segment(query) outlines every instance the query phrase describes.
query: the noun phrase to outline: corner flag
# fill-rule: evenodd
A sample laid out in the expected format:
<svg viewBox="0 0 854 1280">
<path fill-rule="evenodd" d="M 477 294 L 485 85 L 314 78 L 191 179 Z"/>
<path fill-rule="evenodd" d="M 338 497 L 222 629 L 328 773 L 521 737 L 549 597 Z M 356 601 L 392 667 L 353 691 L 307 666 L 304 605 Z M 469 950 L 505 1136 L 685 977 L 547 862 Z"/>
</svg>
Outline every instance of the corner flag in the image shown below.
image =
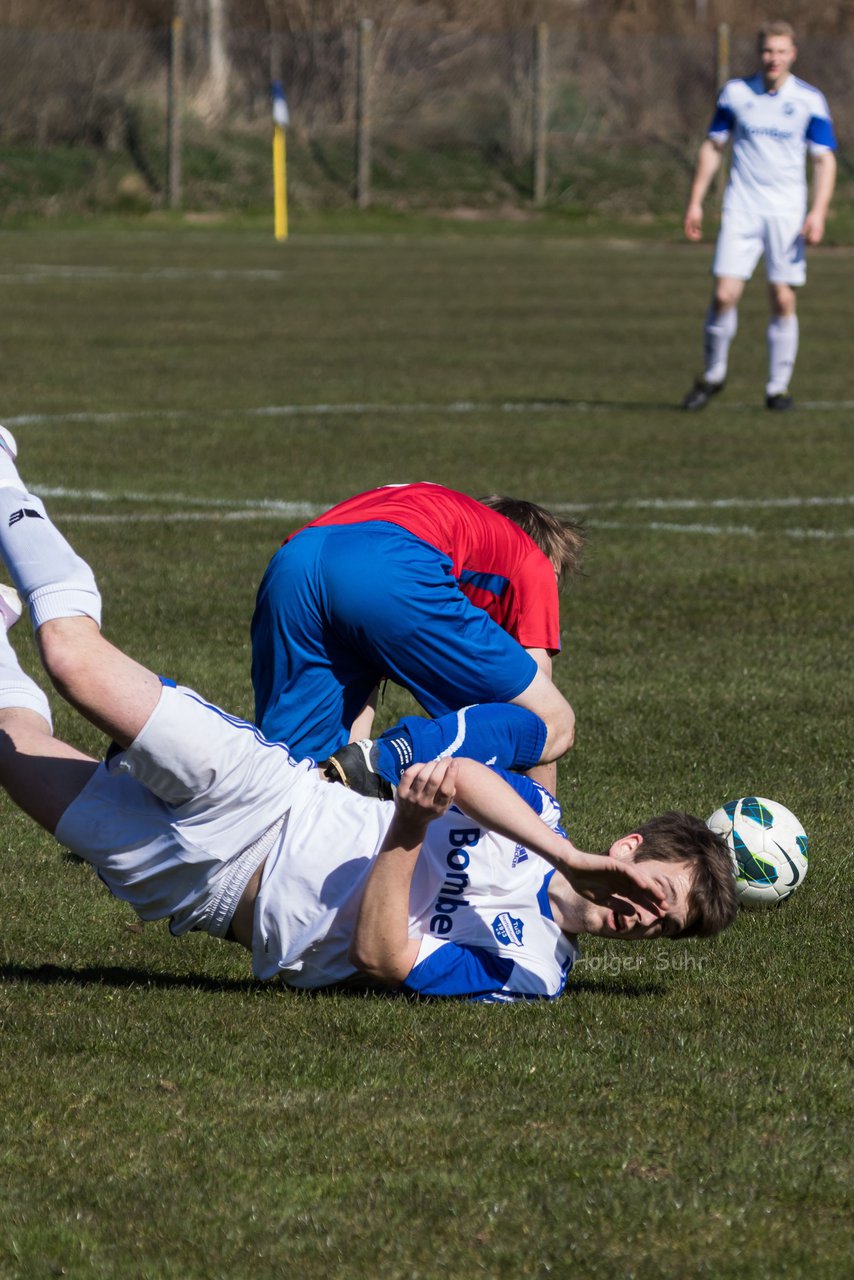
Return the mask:
<svg viewBox="0 0 854 1280">
<path fill-rule="evenodd" d="M 282 81 L 273 81 L 271 87 L 273 123 L 273 171 L 275 216 L 274 214 L 275 238 L 280 241 L 286 239 L 288 234 L 288 226 L 286 180 L 286 144 L 285 129 L 289 122 L 289 114 Z"/>
</svg>

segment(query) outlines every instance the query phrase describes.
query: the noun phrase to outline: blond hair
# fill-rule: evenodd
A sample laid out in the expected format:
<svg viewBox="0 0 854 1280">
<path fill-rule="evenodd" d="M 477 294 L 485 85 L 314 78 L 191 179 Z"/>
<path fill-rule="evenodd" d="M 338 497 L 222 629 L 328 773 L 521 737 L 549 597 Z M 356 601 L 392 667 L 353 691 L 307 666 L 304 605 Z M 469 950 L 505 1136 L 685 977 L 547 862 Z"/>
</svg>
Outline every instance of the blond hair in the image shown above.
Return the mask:
<svg viewBox="0 0 854 1280">
<path fill-rule="evenodd" d="M 788 22 L 783 20 L 772 20 L 762 24 L 758 31 L 757 44 L 760 51 L 766 39 L 772 36 L 787 37 L 796 45 L 796 39 L 794 27 Z"/>
<path fill-rule="evenodd" d="M 550 560 L 560 580 L 579 572 L 584 543 L 584 529 L 579 523 L 561 519 L 545 508 L 529 500 L 494 494 L 478 499 L 484 504 L 514 522 L 528 535 Z"/>
</svg>

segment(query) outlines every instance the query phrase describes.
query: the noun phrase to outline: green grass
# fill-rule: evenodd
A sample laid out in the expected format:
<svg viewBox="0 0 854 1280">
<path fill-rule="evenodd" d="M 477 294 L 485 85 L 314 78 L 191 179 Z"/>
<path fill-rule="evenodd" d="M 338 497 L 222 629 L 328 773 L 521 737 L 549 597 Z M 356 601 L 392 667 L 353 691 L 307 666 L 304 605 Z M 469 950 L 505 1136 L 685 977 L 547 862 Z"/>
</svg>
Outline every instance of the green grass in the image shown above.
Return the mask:
<svg viewBox="0 0 854 1280">
<path fill-rule="evenodd" d="M 709 253 L 669 243 L 623 244 L 423 226 L 408 238 L 400 224 L 348 220 L 324 236 L 298 227 L 284 247 L 262 231 L 168 230 L 142 225 L 0 235 L 5 318 L 0 414 L 18 434 L 23 470 L 97 573 L 105 596 L 105 632 L 144 661 L 249 715 L 248 624 L 255 587 L 269 555 L 299 516 L 262 508 L 263 502 L 326 504 L 372 484 L 427 477 L 476 493 L 502 488 L 583 513 L 591 535 L 586 576 L 565 594 L 559 681 L 579 714 L 578 744 L 561 766 L 560 793 L 577 842 L 595 848 L 656 810 L 679 804 L 705 815 L 724 800 L 753 791 L 788 803 L 810 831 L 812 862 L 805 886 L 782 910 L 744 916 L 715 943 L 587 945 L 570 994 L 554 1006 L 507 1008 L 290 994 L 253 983 L 244 955 L 201 935 L 179 941 L 134 919 L 5 800 L 0 1012 L 2 1276 L 424 1278 L 444 1276 L 841 1277 L 850 1274 L 850 1148 L 851 590 L 850 307 L 854 262 L 845 252 L 814 254 L 801 304 L 802 350 L 794 393 L 805 407 L 781 419 L 763 411 L 765 298 L 758 280 L 747 293 L 728 391 L 698 418 L 674 409 L 697 366 Z M 100 738 L 59 706 L 56 731 L 97 752 Z M 380 712 L 383 724 L 410 704 L 391 690 Z M 762 506 L 769 499 L 825 499 L 825 505 Z"/>
</svg>

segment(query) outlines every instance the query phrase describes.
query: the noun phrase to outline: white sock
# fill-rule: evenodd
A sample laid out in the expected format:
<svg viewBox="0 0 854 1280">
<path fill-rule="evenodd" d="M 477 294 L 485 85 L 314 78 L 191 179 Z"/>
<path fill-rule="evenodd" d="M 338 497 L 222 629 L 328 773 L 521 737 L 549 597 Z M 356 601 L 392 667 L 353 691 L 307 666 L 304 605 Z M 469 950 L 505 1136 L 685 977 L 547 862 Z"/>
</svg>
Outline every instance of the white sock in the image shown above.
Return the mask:
<svg viewBox="0 0 854 1280">
<path fill-rule="evenodd" d="M 729 348 L 737 332 L 738 320 L 737 307 L 717 313 L 714 304 L 710 304 L 706 317 L 704 331 L 704 380 L 716 385 L 725 381 L 727 375 Z"/>
<path fill-rule="evenodd" d="M 15 460 L 4 446 L 0 446 L 0 487 L 9 487 L 25 489 L 17 469 Z"/>
<path fill-rule="evenodd" d="M 35 711 L 42 716 L 52 731 L 52 721 L 50 708 L 47 696 L 21 668 L 4 626 L 0 625 L 0 708 L 22 708 Z"/>
<path fill-rule="evenodd" d="M 60 617 L 89 616 L 100 625 L 101 611 L 100 595 L 91 568 L 73 550 L 49 518 L 41 501 L 29 492 L 17 473 L 14 462 L 0 448 L 0 553 L 7 566 L 15 587 L 28 606 L 35 631 L 47 620 Z"/>
<path fill-rule="evenodd" d="M 799 345 L 799 324 L 797 315 L 782 317 L 775 317 L 770 321 L 767 331 L 767 340 L 769 360 L 768 382 L 766 388 L 766 394 L 770 396 L 787 393 L 792 375 Z"/>
</svg>

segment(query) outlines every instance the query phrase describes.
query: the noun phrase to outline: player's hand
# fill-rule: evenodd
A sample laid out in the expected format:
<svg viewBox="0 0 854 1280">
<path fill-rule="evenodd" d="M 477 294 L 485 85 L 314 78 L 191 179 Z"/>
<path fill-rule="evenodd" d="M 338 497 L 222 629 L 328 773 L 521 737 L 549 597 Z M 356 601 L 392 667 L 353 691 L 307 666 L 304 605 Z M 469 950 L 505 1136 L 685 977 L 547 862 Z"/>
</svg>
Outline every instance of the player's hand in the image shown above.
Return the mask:
<svg viewBox="0 0 854 1280">
<path fill-rule="evenodd" d="M 430 762 L 412 765 L 402 774 L 395 798 L 396 810 L 400 819 L 411 826 L 426 826 L 431 821 L 443 815 L 452 803 L 456 793 L 456 776 L 459 768 L 455 759 L 447 758 Z"/>
<path fill-rule="evenodd" d="M 693 203 L 688 205 L 683 222 L 683 228 L 686 238 L 692 241 L 699 241 L 702 237 L 703 215 L 703 210 L 701 205 L 697 203 Z"/>
<path fill-rule="evenodd" d="M 570 846 L 564 856 L 563 872 L 577 893 L 589 901 L 605 906 L 612 906 L 615 895 L 629 895 L 632 901 L 647 908 L 658 916 L 663 916 L 671 905 L 668 895 L 669 890 L 662 876 L 641 863 L 635 863 L 612 857 L 584 853 Z"/>
<path fill-rule="evenodd" d="M 824 236 L 825 226 L 825 220 L 823 216 L 814 212 L 808 213 L 803 226 L 802 232 L 805 242 L 810 245 L 818 245 L 822 240 Z"/>
</svg>

